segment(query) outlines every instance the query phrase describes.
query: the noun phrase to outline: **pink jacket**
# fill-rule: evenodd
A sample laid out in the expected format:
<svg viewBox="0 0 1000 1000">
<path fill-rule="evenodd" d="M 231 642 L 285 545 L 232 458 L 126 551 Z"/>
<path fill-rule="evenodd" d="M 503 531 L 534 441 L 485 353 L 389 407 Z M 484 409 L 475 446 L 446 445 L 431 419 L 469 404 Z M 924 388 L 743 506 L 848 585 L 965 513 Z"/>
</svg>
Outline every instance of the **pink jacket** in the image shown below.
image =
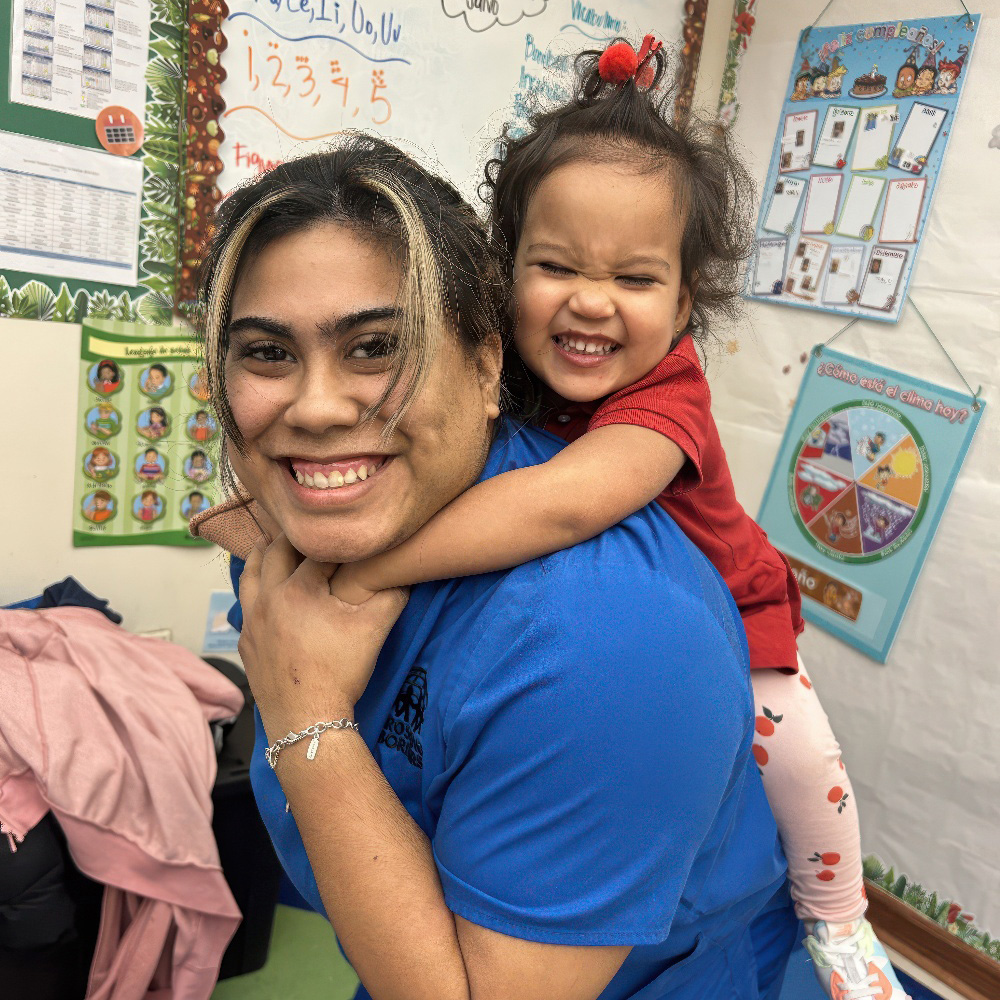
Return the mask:
<svg viewBox="0 0 1000 1000">
<path fill-rule="evenodd" d="M 198 657 L 171 643 L 133 636 L 92 609 L 62 607 L 38 611 L 0 611 L 0 822 L 16 836 L 25 836 L 50 808 L 65 833 L 74 862 L 86 875 L 107 885 L 87 997 L 97 1000 L 207 1000 L 215 985 L 221 958 L 242 917 L 222 874 L 211 824 L 216 755 L 207 721 L 235 716 L 244 702 L 238 689 Z"/>
</svg>

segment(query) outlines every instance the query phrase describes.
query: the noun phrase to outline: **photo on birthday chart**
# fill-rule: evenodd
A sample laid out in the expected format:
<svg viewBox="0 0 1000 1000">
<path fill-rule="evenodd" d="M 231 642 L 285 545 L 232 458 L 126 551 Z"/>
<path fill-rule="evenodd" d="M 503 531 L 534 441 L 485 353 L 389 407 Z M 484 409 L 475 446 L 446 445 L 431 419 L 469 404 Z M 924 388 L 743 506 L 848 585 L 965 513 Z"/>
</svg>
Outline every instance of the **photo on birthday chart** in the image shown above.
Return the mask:
<svg viewBox="0 0 1000 1000">
<path fill-rule="evenodd" d="M 775 184 L 772 196 L 763 225 L 763 229 L 770 232 L 788 235 L 794 230 L 794 224 L 805 185 L 805 179 L 790 177 L 779 177 Z"/>
<path fill-rule="evenodd" d="M 873 250 L 864 279 L 858 304 L 865 308 L 882 311 L 891 311 L 895 305 L 900 282 L 909 251 L 885 246 L 876 246 Z"/>
<path fill-rule="evenodd" d="M 887 181 L 882 176 L 852 176 L 847 193 L 844 199 L 836 229 L 836 234 L 867 241 L 873 237 L 875 216 Z"/>
<path fill-rule="evenodd" d="M 84 460 L 84 473 L 90 479 L 96 482 L 105 482 L 117 476 L 119 469 L 119 463 L 118 456 L 108 448 L 101 446 L 97 446 L 87 453 Z"/>
<path fill-rule="evenodd" d="M 940 134 L 948 114 L 948 110 L 917 101 L 912 106 L 901 131 L 894 145 L 889 160 L 891 166 L 916 174 L 921 173 L 926 165 L 932 147 Z"/>
<path fill-rule="evenodd" d="M 841 174 L 817 174 L 810 177 L 800 231 L 807 234 L 833 234 L 843 177 Z"/>
<path fill-rule="evenodd" d="M 162 517 L 165 511 L 165 501 L 152 489 L 143 490 L 140 495 L 136 496 L 132 504 L 132 514 L 139 522 L 150 523 Z"/>
<path fill-rule="evenodd" d="M 828 108 L 813 157 L 813 165 L 841 169 L 846 165 L 847 152 L 854 133 L 860 111 L 859 107 L 843 106 L 833 106 Z"/>
<path fill-rule="evenodd" d="M 99 489 L 84 497 L 81 504 L 81 509 L 85 519 L 96 524 L 100 524 L 112 519 L 117 514 L 117 502 L 109 490 Z"/>
<path fill-rule="evenodd" d="M 871 108 L 864 108 L 861 112 L 851 167 L 851 171 L 869 171 L 886 169 L 889 164 L 889 152 L 894 128 L 898 119 L 898 106 L 894 104 Z"/>
<path fill-rule="evenodd" d="M 87 431 L 95 437 L 102 439 L 108 439 L 118 434 L 122 428 L 121 414 L 110 402 L 102 401 L 87 412 L 84 419 Z"/>
<path fill-rule="evenodd" d="M 173 389 L 173 376 L 168 367 L 158 362 L 150 365 L 141 372 L 139 378 L 139 387 L 141 392 L 152 399 L 160 399 L 170 394 Z"/>
<path fill-rule="evenodd" d="M 159 406 L 152 406 L 140 412 L 136 425 L 138 434 L 154 442 L 168 435 L 170 431 L 170 417 L 166 410 Z"/>
<path fill-rule="evenodd" d="M 813 303 L 817 297 L 817 279 L 823 268 L 830 246 L 827 242 L 806 237 L 800 237 L 795 254 L 785 274 L 783 292 Z"/>
<path fill-rule="evenodd" d="M 91 366 L 87 373 L 87 384 L 95 392 L 102 396 L 110 396 L 120 391 L 123 386 L 122 372 L 120 366 L 115 362 L 109 359 L 102 359 Z"/>
<path fill-rule="evenodd" d="M 889 180 L 879 236 L 879 243 L 916 243 L 918 235 L 920 218 L 927 186 L 927 178 L 904 178 Z"/>
<path fill-rule="evenodd" d="M 779 161 L 779 172 L 807 170 L 812 164 L 812 154 L 817 118 L 817 111 L 792 112 L 785 116 L 784 125 L 781 141 L 781 157 Z"/>
</svg>

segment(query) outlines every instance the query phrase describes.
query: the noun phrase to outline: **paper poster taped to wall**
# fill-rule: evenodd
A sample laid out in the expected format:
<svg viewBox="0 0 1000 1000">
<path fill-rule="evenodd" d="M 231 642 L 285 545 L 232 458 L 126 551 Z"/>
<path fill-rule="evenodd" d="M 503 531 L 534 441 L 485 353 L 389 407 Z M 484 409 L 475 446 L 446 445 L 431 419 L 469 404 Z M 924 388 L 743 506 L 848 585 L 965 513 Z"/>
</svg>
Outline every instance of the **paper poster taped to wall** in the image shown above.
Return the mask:
<svg viewBox="0 0 1000 1000">
<path fill-rule="evenodd" d="M 215 443 L 220 428 L 208 405 L 207 381 L 200 360 L 200 345 L 179 327 L 142 327 L 110 320 L 99 325 L 83 324 L 72 518 L 74 546 L 135 544 L 206 545 L 190 536 L 187 525 L 191 516 L 215 503 L 218 497 Z"/>
<path fill-rule="evenodd" d="M 891 322 L 897 321 L 928 217 L 979 23 L 979 15 L 806 29 L 800 38 L 780 116 L 757 227 L 761 258 L 750 269 L 746 296 L 772 302 Z M 788 248 L 780 280 L 774 278 L 775 234 L 787 237 Z"/>
<path fill-rule="evenodd" d="M 812 355 L 763 500 L 758 521 L 792 565 L 802 593 L 804 617 L 884 663 L 964 458 L 983 412 L 984 404 L 970 396 L 826 348 Z"/>
</svg>

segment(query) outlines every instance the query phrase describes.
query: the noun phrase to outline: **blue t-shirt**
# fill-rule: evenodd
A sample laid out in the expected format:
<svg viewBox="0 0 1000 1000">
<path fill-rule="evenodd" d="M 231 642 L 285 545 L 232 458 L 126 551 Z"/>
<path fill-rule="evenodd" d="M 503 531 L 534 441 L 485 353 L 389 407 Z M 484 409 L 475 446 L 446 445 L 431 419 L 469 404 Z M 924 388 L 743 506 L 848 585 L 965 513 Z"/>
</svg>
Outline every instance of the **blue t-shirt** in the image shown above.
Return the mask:
<svg viewBox="0 0 1000 1000">
<path fill-rule="evenodd" d="M 748 926 L 764 906 L 786 920 L 785 866 L 772 816 L 750 753 L 753 713 L 745 637 L 735 605 L 717 573 L 658 506 L 651 505 L 589 542 L 504 572 L 420 585 L 388 637 L 355 715 L 362 736 L 404 807 L 430 839 L 448 907 L 474 923 L 523 939 L 560 944 L 634 946 L 600 1000 L 758 1000 L 757 967 L 775 960 L 791 942 L 761 945 Z M 259 808 L 285 870 L 306 901 L 323 913 L 317 885 L 280 784 L 264 759 L 265 737 L 259 717 L 251 777 Z M 548 460 L 563 444 L 544 431 L 502 425 L 481 478 Z M 243 565 L 233 560 L 234 585 Z"/>
</svg>

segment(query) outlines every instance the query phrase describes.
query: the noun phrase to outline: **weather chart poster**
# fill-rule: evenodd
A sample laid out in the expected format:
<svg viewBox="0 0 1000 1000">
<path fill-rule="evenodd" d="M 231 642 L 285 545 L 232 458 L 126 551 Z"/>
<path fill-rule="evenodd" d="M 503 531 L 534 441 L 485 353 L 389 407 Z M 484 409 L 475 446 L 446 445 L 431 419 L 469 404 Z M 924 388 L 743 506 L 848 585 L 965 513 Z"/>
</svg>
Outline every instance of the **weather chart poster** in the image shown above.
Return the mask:
<svg viewBox="0 0 1000 1000">
<path fill-rule="evenodd" d="M 806 29 L 801 35 L 780 117 L 757 226 L 758 250 L 748 274 L 747 296 L 758 300 L 890 322 L 897 322 L 925 226 L 972 52 L 980 15 L 961 16 Z"/>
<path fill-rule="evenodd" d="M 791 564 L 803 595 L 803 616 L 884 663 L 985 404 L 970 396 L 825 348 L 813 352 L 762 503 L 758 521 Z"/>
<path fill-rule="evenodd" d="M 116 321 L 83 325 L 77 422 L 77 448 L 73 508 L 74 546 L 137 544 L 206 545 L 204 541 L 190 537 L 188 518 L 218 501 L 216 458 L 219 425 L 209 406 L 207 381 L 200 360 L 200 345 L 180 327 L 144 327 Z"/>
</svg>

